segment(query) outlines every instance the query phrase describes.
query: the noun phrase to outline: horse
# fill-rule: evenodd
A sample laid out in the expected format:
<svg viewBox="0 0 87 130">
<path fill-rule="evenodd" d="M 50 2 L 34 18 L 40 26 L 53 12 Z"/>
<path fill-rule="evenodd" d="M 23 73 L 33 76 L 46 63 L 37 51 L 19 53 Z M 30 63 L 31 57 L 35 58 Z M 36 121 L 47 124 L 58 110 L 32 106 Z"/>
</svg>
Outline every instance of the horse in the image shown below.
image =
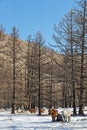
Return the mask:
<svg viewBox="0 0 87 130">
<path fill-rule="evenodd" d="M 70 122 L 71 120 L 71 114 L 70 110 L 65 109 L 65 110 L 62 111 L 62 115 L 64 123 L 65 122 Z"/>
<path fill-rule="evenodd" d="M 50 114 L 52 118 L 52 121 L 55 121 L 58 114 L 58 111 L 54 109 L 50 109 L 48 112 L 49 116 Z"/>
<path fill-rule="evenodd" d="M 43 113 L 45 112 L 45 109 L 41 109 L 40 112 Z"/>
<path fill-rule="evenodd" d="M 34 109 L 29 109 L 29 112 L 32 113 L 36 113 L 36 110 Z"/>
<path fill-rule="evenodd" d="M 62 121 L 63 121 L 63 119 L 62 114 L 60 114 L 58 113 L 56 121 L 59 121 L 57 122 Z"/>
</svg>

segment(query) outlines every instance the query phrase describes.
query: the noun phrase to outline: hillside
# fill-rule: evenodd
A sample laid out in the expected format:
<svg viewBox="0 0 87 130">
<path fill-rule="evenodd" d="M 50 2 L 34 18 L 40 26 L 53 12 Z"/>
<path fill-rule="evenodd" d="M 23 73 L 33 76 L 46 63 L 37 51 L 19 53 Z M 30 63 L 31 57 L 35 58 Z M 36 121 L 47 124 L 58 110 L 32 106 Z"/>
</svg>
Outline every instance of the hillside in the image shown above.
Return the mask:
<svg viewBox="0 0 87 130">
<path fill-rule="evenodd" d="M 39 46 L 33 42 L 21 41 L 23 40 L 17 39 L 15 41 L 15 65 L 13 62 L 14 55 L 12 54 L 14 53 L 13 48 L 13 41 L 12 37 L 4 34 L 3 33 L 0 37 L 0 74 L 1 72 L 0 79 L 0 103 L 0 107 L 11 107 L 12 101 L 13 91 L 13 87 L 14 79 L 15 77 L 15 101 L 16 107 L 20 106 L 29 107 L 33 107 L 38 106 L 38 96 L 39 86 L 41 90 L 40 91 L 41 104 L 42 108 L 44 106 L 50 107 L 48 106 L 53 106 L 57 107 L 59 105 L 62 98 L 61 95 L 62 97 L 61 83 L 58 83 L 59 77 L 59 73 L 61 73 L 61 67 L 58 65 L 61 65 L 63 57 L 55 52 L 53 52 L 47 48 L 42 46 L 39 48 Z M 39 50 L 40 48 L 40 58 L 39 55 Z M 14 76 L 14 72 L 15 70 L 15 74 Z M 15 67 L 15 68 L 12 67 L 16 66 Z"/>
</svg>

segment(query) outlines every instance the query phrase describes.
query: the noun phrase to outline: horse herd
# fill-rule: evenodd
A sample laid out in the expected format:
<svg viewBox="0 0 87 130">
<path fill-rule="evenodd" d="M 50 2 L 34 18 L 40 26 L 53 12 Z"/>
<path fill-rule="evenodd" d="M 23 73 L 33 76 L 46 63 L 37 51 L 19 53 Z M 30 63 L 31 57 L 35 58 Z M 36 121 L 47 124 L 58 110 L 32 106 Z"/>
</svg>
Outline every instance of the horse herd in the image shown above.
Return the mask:
<svg viewBox="0 0 87 130">
<path fill-rule="evenodd" d="M 49 116 L 50 114 L 52 118 L 52 121 L 57 121 L 70 122 L 71 120 L 71 112 L 70 111 L 66 109 L 61 112 L 61 113 L 62 114 L 58 113 L 58 110 L 52 109 L 51 108 L 48 112 Z"/>
<path fill-rule="evenodd" d="M 52 119 L 52 121 L 57 121 L 70 122 L 71 120 L 71 114 L 70 110 L 66 109 L 65 108 L 62 112 L 61 110 L 61 113 L 57 112 L 59 111 L 55 109 L 49 109 L 47 113 L 49 114 L 47 115 L 50 115 Z M 35 109 L 29 109 L 29 112 L 32 113 L 36 113 L 38 111 Z M 45 113 L 45 109 L 42 109 L 40 110 L 41 114 Z M 23 111 L 18 111 L 18 113 L 22 112 Z"/>
</svg>

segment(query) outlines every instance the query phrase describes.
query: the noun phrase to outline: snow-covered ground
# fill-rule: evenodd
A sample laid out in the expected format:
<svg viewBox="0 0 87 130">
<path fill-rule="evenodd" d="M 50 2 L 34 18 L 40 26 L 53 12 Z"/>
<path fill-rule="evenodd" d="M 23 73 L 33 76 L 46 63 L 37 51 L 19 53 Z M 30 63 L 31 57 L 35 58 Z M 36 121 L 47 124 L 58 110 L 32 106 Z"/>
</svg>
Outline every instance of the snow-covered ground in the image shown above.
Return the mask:
<svg viewBox="0 0 87 130">
<path fill-rule="evenodd" d="M 51 116 L 46 114 L 44 114 L 40 116 L 37 115 L 39 114 L 31 114 L 27 111 L 24 113 L 15 114 L 11 114 L 11 111 L 0 110 L 0 130 L 87 130 L 87 116 L 72 116 L 71 118 L 71 122 L 67 123 L 59 122 L 52 122 L 51 120 Z"/>
</svg>

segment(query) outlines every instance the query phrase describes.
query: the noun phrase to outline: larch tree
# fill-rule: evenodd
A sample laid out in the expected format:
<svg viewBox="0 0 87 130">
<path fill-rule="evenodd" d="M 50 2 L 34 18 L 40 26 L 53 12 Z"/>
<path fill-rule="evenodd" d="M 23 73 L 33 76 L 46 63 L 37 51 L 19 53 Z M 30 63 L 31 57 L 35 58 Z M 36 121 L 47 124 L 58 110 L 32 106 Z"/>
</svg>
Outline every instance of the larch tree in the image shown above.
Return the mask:
<svg viewBox="0 0 87 130">
<path fill-rule="evenodd" d="M 41 107 L 43 98 L 42 89 L 42 74 L 43 74 L 42 70 L 43 64 L 42 66 L 43 54 L 44 54 L 42 50 L 44 49 L 42 48 L 44 43 L 43 37 L 41 33 L 42 32 L 37 32 L 35 36 L 35 43 L 37 46 L 37 54 L 38 58 L 37 61 L 38 59 L 37 66 L 37 70 L 38 76 L 37 74 L 38 79 L 37 77 L 38 83 L 38 103 L 39 115 L 41 115 Z"/>
<path fill-rule="evenodd" d="M 79 51 L 80 61 L 80 76 L 79 87 L 80 85 L 79 90 L 79 114 L 84 114 L 83 110 L 84 106 L 84 104 L 85 96 L 84 98 L 85 93 L 84 95 L 86 89 L 86 85 L 85 82 L 86 78 L 85 67 L 86 58 L 85 58 L 87 54 L 86 52 L 87 50 L 87 0 L 79 0 L 81 1 L 77 1 L 78 9 L 76 10 L 77 14 L 76 25 L 77 23 L 77 37 L 78 35 L 77 40 L 77 42 L 79 49 L 78 53 Z"/>
<path fill-rule="evenodd" d="M 12 52 L 13 64 L 13 88 L 12 101 L 12 114 L 16 113 L 15 112 L 15 95 L 16 89 L 15 91 L 16 87 L 15 85 L 16 83 L 16 70 L 15 72 L 16 68 L 16 43 L 19 36 L 18 31 L 15 26 L 12 28 L 11 39 L 12 37 L 12 46 L 13 44 L 12 48 Z"/>
<path fill-rule="evenodd" d="M 65 96 L 64 101 L 65 99 L 65 107 L 68 107 L 71 103 L 73 107 L 73 113 L 76 114 L 76 100 L 75 95 L 76 97 L 75 90 L 75 82 L 74 67 L 75 69 L 74 65 L 75 61 L 74 63 L 74 47 L 75 49 L 74 40 L 75 24 L 74 20 L 75 16 L 73 10 L 70 11 L 70 12 L 66 14 L 60 22 L 58 26 L 58 28 L 55 24 L 54 29 L 55 33 L 54 33 L 53 37 L 57 45 L 56 46 L 58 47 L 58 51 L 59 49 L 61 50 L 60 54 L 63 55 L 64 59 L 64 61 L 62 65 L 63 69 L 63 74 L 61 75 L 63 75 L 62 79 L 63 85 L 63 93 Z M 61 29 L 60 27 L 61 25 Z"/>
</svg>

